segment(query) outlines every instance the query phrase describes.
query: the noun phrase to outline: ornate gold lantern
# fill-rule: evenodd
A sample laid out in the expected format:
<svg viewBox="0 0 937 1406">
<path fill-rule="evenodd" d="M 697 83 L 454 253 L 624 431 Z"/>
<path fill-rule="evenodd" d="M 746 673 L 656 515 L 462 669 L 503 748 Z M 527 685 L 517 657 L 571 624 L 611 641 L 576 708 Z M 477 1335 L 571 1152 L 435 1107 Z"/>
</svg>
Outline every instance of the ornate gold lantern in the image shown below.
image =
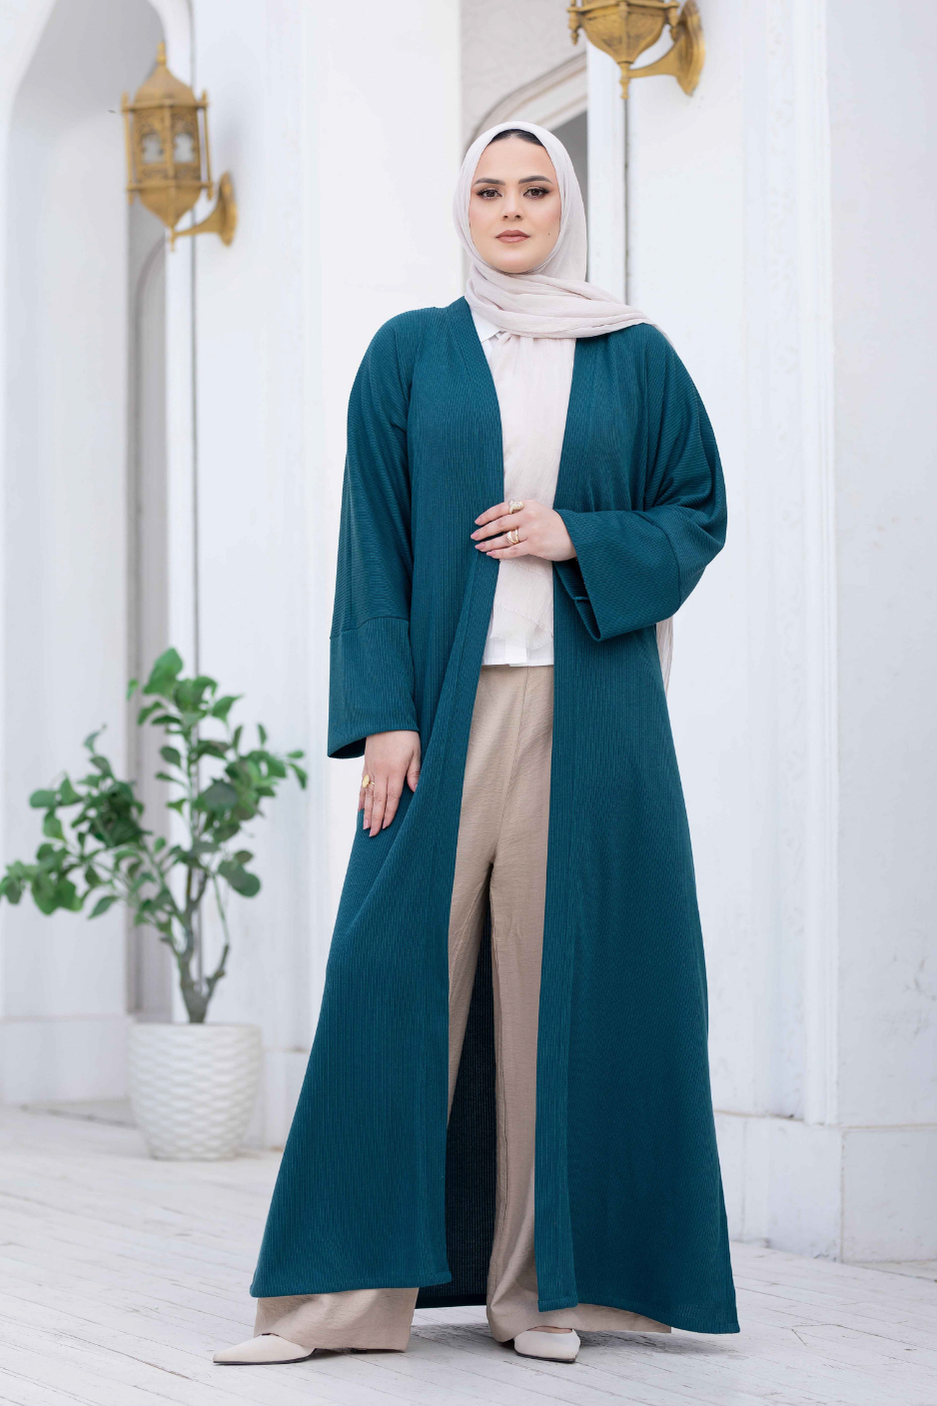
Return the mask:
<svg viewBox="0 0 937 1406">
<path fill-rule="evenodd" d="M 569 6 L 568 13 L 573 43 L 577 42 L 580 28 L 584 30 L 589 41 L 616 60 L 621 70 L 622 97 L 627 98 L 630 78 L 666 74 L 674 76 L 686 94 L 691 94 L 697 85 L 705 59 L 705 47 L 698 7 L 694 0 L 687 0 L 681 12 L 679 4 L 663 0 L 583 0 Z M 635 69 L 630 67 L 638 56 L 656 43 L 661 36 L 665 23 L 669 26 L 673 44 L 666 54 L 654 63 Z"/>
<path fill-rule="evenodd" d="M 130 102 L 124 93 L 120 107 L 124 115 L 128 172 L 128 197 L 131 204 L 135 196 L 168 227 L 173 247 L 177 237 L 215 231 L 227 246 L 233 241 L 237 216 L 230 174 L 224 173 L 218 185 L 218 202 L 208 218 L 191 228 L 179 231 L 175 227 L 184 214 L 193 208 L 203 191 L 210 200 L 215 192 L 211 174 L 207 119 L 207 93 L 197 99 L 193 91 L 167 69 L 164 43 L 159 43 L 155 68 Z"/>
</svg>

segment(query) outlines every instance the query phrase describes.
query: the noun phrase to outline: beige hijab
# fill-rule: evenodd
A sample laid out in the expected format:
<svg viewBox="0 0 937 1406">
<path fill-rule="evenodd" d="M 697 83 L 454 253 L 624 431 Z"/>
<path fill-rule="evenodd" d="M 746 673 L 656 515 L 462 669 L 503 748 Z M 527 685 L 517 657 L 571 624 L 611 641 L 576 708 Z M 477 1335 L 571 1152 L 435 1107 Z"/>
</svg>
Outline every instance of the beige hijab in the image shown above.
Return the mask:
<svg viewBox="0 0 937 1406">
<path fill-rule="evenodd" d="M 563 340 L 597 336 L 650 320 L 640 311 L 616 300 L 610 293 L 584 280 L 587 267 L 587 240 L 586 221 L 580 186 L 569 154 L 553 132 L 524 120 L 497 124 L 480 135 L 465 153 L 452 203 L 455 226 L 470 263 L 464 296 L 472 309 L 503 332 L 522 338 Z M 488 264 L 477 251 L 470 233 L 469 208 L 472 183 L 481 154 L 499 132 L 514 129 L 526 130 L 538 138 L 554 165 L 561 202 L 561 221 L 557 241 L 546 260 L 528 273 L 505 274 Z M 657 625 L 657 641 L 665 689 L 668 685 L 672 652 L 672 619 Z"/>
</svg>

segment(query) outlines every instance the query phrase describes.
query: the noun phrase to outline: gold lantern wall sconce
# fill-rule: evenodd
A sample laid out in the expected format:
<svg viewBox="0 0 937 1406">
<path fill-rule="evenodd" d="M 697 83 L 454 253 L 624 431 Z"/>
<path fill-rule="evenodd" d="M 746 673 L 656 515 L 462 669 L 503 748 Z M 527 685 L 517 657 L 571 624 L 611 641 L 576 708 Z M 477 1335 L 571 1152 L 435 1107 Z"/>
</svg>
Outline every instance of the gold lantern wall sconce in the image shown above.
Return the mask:
<svg viewBox="0 0 937 1406">
<path fill-rule="evenodd" d="M 618 62 L 621 72 L 622 97 L 627 99 L 630 79 L 661 75 L 673 75 L 685 93 L 692 94 L 698 83 L 705 59 L 705 46 L 698 7 L 694 0 L 686 0 L 681 12 L 679 4 L 663 0 L 583 0 L 568 7 L 568 14 L 573 43 L 577 43 L 580 29 L 584 30 L 588 40 Z M 671 48 L 657 61 L 636 69 L 631 67 L 637 57 L 655 44 L 661 37 L 666 22 L 673 41 Z"/>
<path fill-rule="evenodd" d="M 223 174 L 218 183 L 218 200 L 212 212 L 198 224 L 180 231 L 176 227 L 180 219 L 193 208 L 202 193 L 213 199 L 215 188 L 211 173 L 207 117 L 207 93 L 196 99 L 194 91 L 171 73 L 166 66 L 165 44 L 159 43 L 155 69 L 137 91 L 132 102 L 123 94 L 121 104 L 125 127 L 128 176 L 127 195 L 131 204 L 137 194 L 143 205 L 160 218 L 169 230 L 172 248 L 177 238 L 210 231 L 218 234 L 225 246 L 232 243 L 237 221 L 237 210 L 230 173 Z"/>
</svg>

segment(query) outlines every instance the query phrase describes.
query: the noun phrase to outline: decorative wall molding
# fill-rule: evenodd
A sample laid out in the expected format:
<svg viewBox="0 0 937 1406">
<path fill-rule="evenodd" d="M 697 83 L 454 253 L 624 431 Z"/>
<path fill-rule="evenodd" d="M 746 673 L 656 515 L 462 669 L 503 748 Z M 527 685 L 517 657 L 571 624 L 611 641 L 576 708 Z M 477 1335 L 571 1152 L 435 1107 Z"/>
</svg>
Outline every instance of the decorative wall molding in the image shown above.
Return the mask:
<svg viewBox="0 0 937 1406">
<path fill-rule="evenodd" d="M 837 1067 L 838 783 L 834 464 L 832 421 L 833 350 L 830 262 L 830 158 L 826 72 L 825 6 L 770 0 L 746 16 L 745 45 L 748 204 L 745 299 L 748 346 L 749 487 L 752 530 L 751 609 L 765 624 L 750 637 L 754 716 L 770 744 L 764 751 L 764 769 L 754 778 L 753 811 L 767 822 L 757 851 L 755 924 L 761 933 L 759 982 L 750 993 L 765 1013 L 753 1026 L 755 1082 L 751 1109 L 831 1126 L 837 1122 Z M 772 800 L 765 811 L 764 786 Z"/>
<path fill-rule="evenodd" d="M 536 79 L 512 91 L 486 112 L 474 128 L 466 145 L 466 150 L 480 133 L 489 127 L 505 121 L 516 120 L 532 122 L 551 130 L 588 110 L 587 54 L 581 52 Z"/>
<path fill-rule="evenodd" d="M 804 802 L 805 1116 L 808 1122 L 832 1124 L 838 1121 L 838 679 L 833 392 L 834 370 L 831 239 L 831 165 L 825 4 L 796 0 L 791 8 L 794 103 L 794 137 L 799 190 L 797 245 L 804 503 L 805 784 Z"/>
</svg>

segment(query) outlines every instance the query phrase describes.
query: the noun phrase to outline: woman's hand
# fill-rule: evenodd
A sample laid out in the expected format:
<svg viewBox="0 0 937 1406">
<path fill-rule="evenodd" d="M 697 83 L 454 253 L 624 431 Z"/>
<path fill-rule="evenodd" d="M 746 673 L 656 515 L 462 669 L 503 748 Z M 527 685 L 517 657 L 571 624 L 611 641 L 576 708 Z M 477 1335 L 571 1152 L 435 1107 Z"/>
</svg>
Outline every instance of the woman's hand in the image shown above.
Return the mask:
<svg viewBox="0 0 937 1406">
<path fill-rule="evenodd" d="M 408 730 L 394 730 L 368 736 L 365 743 L 364 775 L 368 776 L 371 784 L 362 786 L 359 793 L 358 810 L 364 809 L 363 829 L 369 829 L 372 837 L 388 826 L 395 816 L 405 780 L 415 792 L 420 770 L 421 758 L 420 733 Z"/>
<path fill-rule="evenodd" d="M 517 557 L 530 554 L 554 561 L 569 560 L 577 555 L 562 518 L 556 511 L 534 500 L 525 499 L 523 508 L 512 513 L 507 502 L 502 502 L 490 508 L 475 519 L 478 528 L 470 534 L 475 541 L 476 549 L 486 551 L 489 556 L 500 559 Z M 519 539 L 516 545 L 508 541 L 507 533 L 514 528 L 518 529 Z"/>
</svg>

